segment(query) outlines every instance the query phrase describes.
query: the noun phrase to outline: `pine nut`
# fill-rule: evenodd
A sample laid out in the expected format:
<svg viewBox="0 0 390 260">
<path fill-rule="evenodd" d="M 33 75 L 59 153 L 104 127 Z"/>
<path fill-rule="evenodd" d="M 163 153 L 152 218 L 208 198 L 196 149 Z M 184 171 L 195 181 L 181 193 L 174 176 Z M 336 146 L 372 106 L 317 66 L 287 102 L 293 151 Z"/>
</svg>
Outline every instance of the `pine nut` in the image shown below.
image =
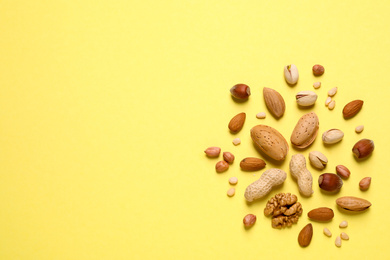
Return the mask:
<svg viewBox="0 0 390 260">
<path fill-rule="evenodd" d="M 346 228 L 348 226 L 348 222 L 346 221 L 342 221 L 339 225 L 340 228 Z"/>
<path fill-rule="evenodd" d="M 329 110 L 333 110 L 335 107 L 335 100 L 332 100 L 329 104 L 328 106 Z"/>
<path fill-rule="evenodd" d="M 236 138 L 233 140 L 233 144 L 236 146 L 240 144 L 241 142 L 240 138 Z"/>
<path fill-rule="evenodd" d="M 232 185 L 234 185 L 238 183 L 238 178 L 236 177 L 233 177 L 229 178 L 229 183 Z"/>
<path fill-rule="evenodd" d="M 230 197 L 234 196 L 235 194 L 235 188 L 231 188 L 227 191 L 227 195 Z"/>
<path fill-rule="evenodd" d="M 343 231 L 340 235 L 341 239 L 345 240 L 349 240 L 349 236 L 344 232 Z"/>
<path fill-rule="evenodd" d="M 264 112 L 258 112 L 260 113 L 256 114 L 256 116 L 258 119 L 262 119 L 266 118 L 266 113 Z"/>
<path fill-rule="evenodd" d="M 335 245 L 338 247 L 341 247 L 342 242 L 340 236 L 337 236 L 335 241 Z"/>
<path fill-rule="evenodd" d="M 331 237 L 332 235 L 331 231 L 329 229 L 325 228 L 324 227 L 323 232 L 326 236 Z"/>
</svg>

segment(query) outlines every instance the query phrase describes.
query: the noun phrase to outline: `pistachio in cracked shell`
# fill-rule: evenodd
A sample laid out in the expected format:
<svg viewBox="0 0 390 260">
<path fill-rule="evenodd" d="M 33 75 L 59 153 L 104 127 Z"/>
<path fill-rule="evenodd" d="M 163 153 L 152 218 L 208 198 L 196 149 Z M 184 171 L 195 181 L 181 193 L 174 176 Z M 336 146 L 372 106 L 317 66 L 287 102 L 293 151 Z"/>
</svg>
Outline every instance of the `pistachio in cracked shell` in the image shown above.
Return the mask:
<svg viewBox="0 0 390 260">
<path fill-rule="evenodd" d="M 344 135 L 344 134 L 341 130 L 337 129 L 330 129 L 326 131 L 325 131 L 322 136 L 322 139 L 325 144 L 334 144 L 341 141 L 343 139 Z"/>
<path fill-rule="evenodd" d="M 316 93 L 312 91 L 301 91 L 296 94 L 296 101 L 299 106 L 301 106 L 305 107 L 314 105 L 318 97 Z"/>
<path fill-rule="evenodd" d="M 326 166 L 328 162 L 328 160 L 326 156 L 320 152 L 318 151 L 313 151 L 309 153 L 309 160 L 312 166 L 320 170 L 324 169 Z"/>
<path fill-rule="evenodd" d="M 312 144 L 316 138 L 318 133 L 319 127 L 319 121 L 318 117 L 313 111 L 302 116 L 298 121 L 293 131 L 290 139 L 292 144 L 297 148 L 302 149 L 306 148 Z"/>
</svg>

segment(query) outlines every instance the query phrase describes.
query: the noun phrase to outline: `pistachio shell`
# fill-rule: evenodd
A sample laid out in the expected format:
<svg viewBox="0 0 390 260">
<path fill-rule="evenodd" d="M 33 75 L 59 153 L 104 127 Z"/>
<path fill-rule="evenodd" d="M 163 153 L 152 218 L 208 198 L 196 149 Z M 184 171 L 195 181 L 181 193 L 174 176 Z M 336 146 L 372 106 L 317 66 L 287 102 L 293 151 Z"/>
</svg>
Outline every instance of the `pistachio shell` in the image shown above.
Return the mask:
<svg viewBox="0 0 390 260">
<path fill-rule="evenodd" d="M 312 166 L 316 168 L 321 170 L 325 168 L 325 167 L 328 162 L 328 160 L 326 156 L 320 152 L 318 151 L 313 151 L 309 153 L 309 161 L 311 162 Z"/>
<path fill-rule="evenodd" d="M 297 123 L 293 131 L 290 139 L 292 144 L 298 148 L 306 148 L 312 144 L 316 138 L 318 133 L 319 125 L 319 120 L 317 116 L 313 111 L 302 116 Z"/>
<path fill-rule="evenodd" d="M 252 139 L 257 146 L 258 146 L 260 150 L 273 159 L 278 161 L 282 161 L 286 158 L 289 148 L 288 144 L 284 137 L 275 129 L 269 126 L 265 125 L 257 125 L 250 130 Z"/>
<path fill-rule="evenodd" d="M 332 129 L 325 131 L 322 136 L 322 139 L 325 144 L 333 144 L 338 142 L 342 140 L 344 135 L 344 134 L 341 130 L 337 129 Z"/>
<path fill-rule="evenodd" d="M 314 105 L 318 97 L 316 93 L 312 91 L 301 91 L 296 94 L 296 101 L 299 106 L 303 106 L 305 107 Z"/>
</svg>

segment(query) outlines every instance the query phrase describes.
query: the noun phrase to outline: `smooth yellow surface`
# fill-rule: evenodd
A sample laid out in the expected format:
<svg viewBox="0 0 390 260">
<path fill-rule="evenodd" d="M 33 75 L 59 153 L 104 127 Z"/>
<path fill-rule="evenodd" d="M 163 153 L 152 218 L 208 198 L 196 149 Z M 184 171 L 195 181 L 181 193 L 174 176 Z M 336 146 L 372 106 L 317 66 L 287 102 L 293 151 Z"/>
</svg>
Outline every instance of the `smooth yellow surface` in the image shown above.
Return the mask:
<svg viewBox="0 0 390 260">
<path fill-rule="evenodd" d="M 390 257 L 388 238 L 390 230 L 389 119 L 390 3 L 385 1 L 90 1 L 0 1 L 0 259 L 309 259 L 384 259 Z M 240 171 L 239 161 L 246 156 L 259 156 L 248 134 L 251 127 L 263 123 L 278 129 L 288 140 L 299 116 L 314 110 L 320 118 L 320 133 L 313 146 L 302 152 L 306 157 L 311 150 L 319 150 L 329 158 L 329 164 L 323 172 L 333 172 L 337 164 L 345 164 L 353 172 L 338 195 L 323 194 L 316 183 L 321 172 L 308 166 L 314 178 L 314 195 L 310 198 L 298 197 L 305 211 L 297 225 L 280 231 L 272 228 L 270 219 L 262 214 L 267 199 L 247 205 L 243 196 L 246 186 L 260 177 L 262 172 L 249 173 Z M 329 223 L 313 223 L 314 235 L 310 247 L 300 248 L 297 242 L 298 233 L 309 221 L 306 215 L 309 210 L 321 206 L 333 207 L 336 217 Z M 367 212 L 349 216 L 336 209 L 335 198 L 347 195 L 364 197 L 374 204 Z M 262 94 L 262 87 L 272 87 L 282 94 L 286 102 L 286 114 L 276 121 L 266 109 Z M 236 155 L 236 160 L 227 172 L 218 175 L 213 169 L 218 159 L 208 159 L 202 151 L 209 146 L 217 146 Z M 371 158 L 357 163 L 350 149 L 361 138 L 372 138 L 377 146 Z M 298 91 L 313 90 L 314 81 L 322 81 L 314 108 L 303 110 L 296 106 L 295 95 Z M 290 147 L 288 159 L 279 166 L 267 161 L 266 169 L 278 166 L 289 174 L 283 186 L 270 194 L 268 198 L 279 192 L 298 193 L 297 185 L 288 171 L 289 158 L 298 151 Z M 248 102 L 237 103 L 230 97 L 229 88 L 237 83 L 247 83 L 253 92 Z M 346 121 L 341 116 L 342 106 L 354 99 L 365 100 L 363 110 L 354 118 Z M 331 128 L 344 130 L 345 136 L 341 143 L 328 147 L 322 145 L 321 133 Z M 299 83 L 293 87 L 286 85 L 283 76 L 283 67 L 290 63 L 296 64 L 300 73 Z M 247 112 L 245 127 L 236 135 L 229 134 L 227 125 L 232 116 L 240 112 Z M 351 237 L 339 249 L 334 244 L 335 237 L 342 231 L 337 226 L 344 219 L 350 223 L 344 231 Z M 335 110 L 329 111 L 324 105 L 328 89 L 338 85 Z M 250 230 L 243 229 L 242 220 L 247 213 L 257 214 L 258 221 Z M 228 178 L 238 176 L 235 197 L 227 198 Z M 359 191 L 358 182 L 365 176 L 372 176 L 372 187 L 366 192 Z M 324 65 L 327 72 L 318 79 L 311 74 L 311 67 L 317 63 Z M 324 226 L 333 231 L 332 239 L 322 235 Z M 267 119 L 260 120 L 254 116 L 260 111 L 267 111 Z M 362 134 L 356 134 L 353 130 L 360 124 L 366 125 Z M 240 137 L 243 143 L 236 147 L 231 144 L 234 137 Z"/>
</svg>

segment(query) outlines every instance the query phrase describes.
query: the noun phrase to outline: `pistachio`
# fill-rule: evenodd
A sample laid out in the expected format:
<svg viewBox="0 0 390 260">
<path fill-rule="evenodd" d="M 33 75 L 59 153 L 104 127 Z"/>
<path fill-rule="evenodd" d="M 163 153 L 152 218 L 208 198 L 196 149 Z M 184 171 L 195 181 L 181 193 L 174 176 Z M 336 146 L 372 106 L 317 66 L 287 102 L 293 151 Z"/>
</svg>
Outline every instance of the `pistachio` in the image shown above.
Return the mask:
<svg viewBox="0 0 390 260">
<path fill-rule="evenodd" d="M 291 64 L 284 67 L 284 74 L 286 82 L 292 85 L 296 84 L 299 78 L 299 75 L 297 67 L 293 64 Z"/>
<path fill-rule="evenodd" d="M 312 91 L 301 91 L 296 94 L 296 101 L 298 105 L 303 106 L 310 106 L 314 105 L 318 97 L 316 93 Z"/>
<path fill-rule="evenodd" d="M 333 144 L 338 142 L 342 140 L 344 135 L 344 134 L 341 130 L 337 129 L 332 129 L 325 131 L 322 136 L 322 139 L 325 144 Z"/>
<path fill-rule="evenodd" d="M 321 170 L 325 168 L 325 167 L 328 162 L 328 160 L 325 155 L 318 151 L 313 151 L 309 153 L 309 161 L 311 162 L 312 166 L 316 168 Z"/>
</svg>

